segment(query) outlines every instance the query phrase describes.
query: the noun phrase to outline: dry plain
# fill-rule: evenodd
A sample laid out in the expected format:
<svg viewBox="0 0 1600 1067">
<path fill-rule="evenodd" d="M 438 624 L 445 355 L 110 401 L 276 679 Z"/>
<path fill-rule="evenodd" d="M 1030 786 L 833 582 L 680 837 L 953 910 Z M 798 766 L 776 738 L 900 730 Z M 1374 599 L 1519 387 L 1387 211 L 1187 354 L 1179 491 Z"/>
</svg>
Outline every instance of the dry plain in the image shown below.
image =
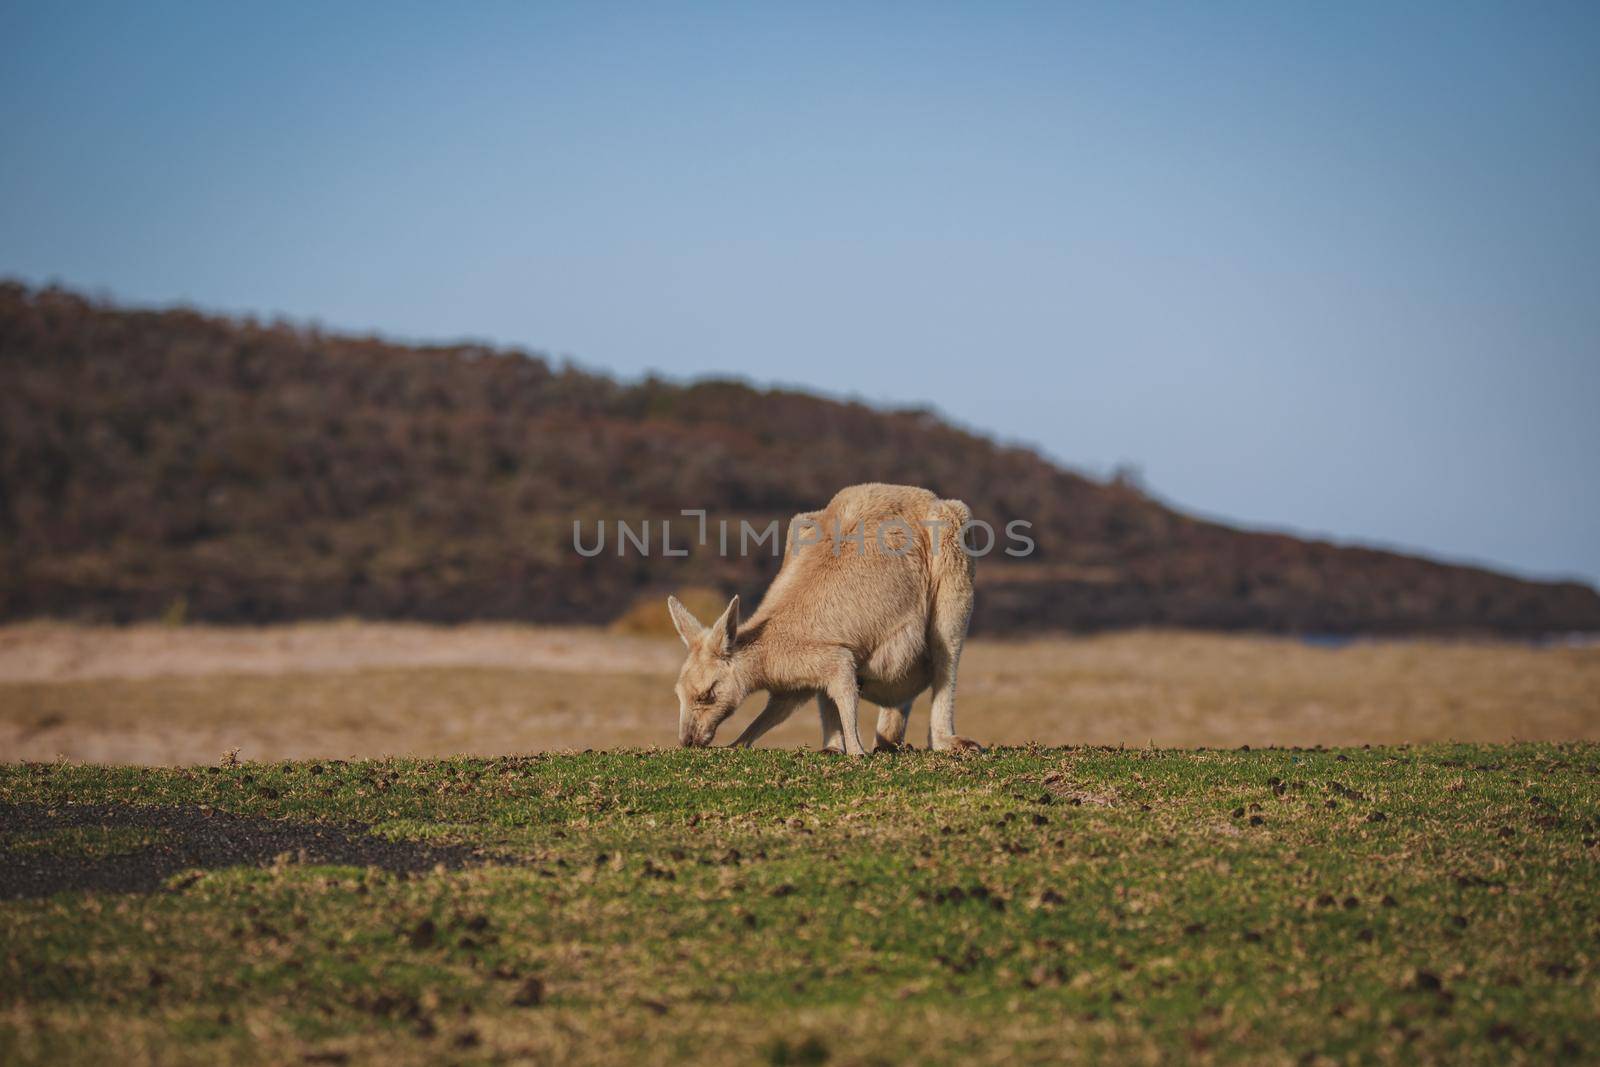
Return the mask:
<svg viewBox="0 0 1600 1067">
<path fill-rule="evenodd" d="M 675 738 L 674 678 L 682 649 L 676 640 L 587 629 L 484 624 L 448 627 L 392 623 L 334 622 L 253 628 L 134 626 L 117 628 L 41 623 L 0 627 L 0 760 L 68 760 L 155 765 L 212 763 L 229 750 L 254 760 L 338 757 L 478 755 L 672 745 Z M 1096 744 L 1173 747 L 1293 746 L 1600 739 L 1600 646 L 1588 641 L 1547 645 L 1467 640 L 1374 640 L 1327 646 L 1280 637 L 1140 631 L 1015 641 L 974 638 L 963 662 L 958 719 L 964 732 L 990 744 Z M 767 747 L 815 747 L 820 731 L 807 708 L 765 739 Z M 719 742 L 731 739 L 763 699 L 757 696 L 723 729 Z M 914 713 L 911 740 L 925 744 L 926 696 Z"/>
</svg>

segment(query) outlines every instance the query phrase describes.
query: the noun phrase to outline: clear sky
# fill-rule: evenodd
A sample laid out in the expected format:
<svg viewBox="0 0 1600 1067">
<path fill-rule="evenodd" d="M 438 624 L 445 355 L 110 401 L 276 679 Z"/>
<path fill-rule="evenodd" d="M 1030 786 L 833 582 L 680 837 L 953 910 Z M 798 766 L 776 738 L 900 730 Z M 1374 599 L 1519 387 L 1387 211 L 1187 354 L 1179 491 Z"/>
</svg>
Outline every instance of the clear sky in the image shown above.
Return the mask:
<svg viewBox="0 0 1600 1067">
<path fill-rule="evenodd" d="M 1600 3 L 1580 3 L 785 4 L 312 4 L 0 3 L 0 274 L 99 291 L 124 301 L 271 314 L 414 339 L 480 338 L 542 350 L 625 376 L 734 374 L 892 404 L 930 404 L 958 421 L 1095 473 L 1135 463 L 1158 496 L 1214 516 L 1549 574 L 1600 578 Z"/>
</svg>

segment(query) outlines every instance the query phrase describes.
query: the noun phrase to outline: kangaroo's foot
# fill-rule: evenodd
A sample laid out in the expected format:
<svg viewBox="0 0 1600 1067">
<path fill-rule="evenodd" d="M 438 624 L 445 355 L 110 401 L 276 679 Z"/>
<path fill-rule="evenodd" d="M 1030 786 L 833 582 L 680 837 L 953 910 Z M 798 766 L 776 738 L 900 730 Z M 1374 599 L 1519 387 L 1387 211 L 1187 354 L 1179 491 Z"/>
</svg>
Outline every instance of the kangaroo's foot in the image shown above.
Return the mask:
<svg viewBox="0 0 1600 1067">
<path fill-rule="evenodd" d="M 983 746 L 973 740 L 960 736 L 952 735 L 941 739 L 935 739 L 932 746 L 935 750 L 940 751 L 960 753 L 980 753 L 984 751 Z"/>
</svg>

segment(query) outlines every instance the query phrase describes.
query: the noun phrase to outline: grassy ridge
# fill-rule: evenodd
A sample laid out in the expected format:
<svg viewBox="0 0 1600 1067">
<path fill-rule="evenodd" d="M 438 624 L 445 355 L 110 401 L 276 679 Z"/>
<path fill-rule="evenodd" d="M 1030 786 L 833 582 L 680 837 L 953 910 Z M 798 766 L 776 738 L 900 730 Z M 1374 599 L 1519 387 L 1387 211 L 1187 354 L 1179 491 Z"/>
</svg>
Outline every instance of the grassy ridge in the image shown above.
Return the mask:
<svg viewBox="0 0 1600 1067">
<path fill-rule="evenodd" d="M 1010 749 L 962 760 L 923 753 L 850 761 L 797 752 L 619 752 L 481 760 L 313 762 L 163 770 L 39 764 L 0 767 L 0 803 L 45 821 L 80 804 L 151 806 L 267 819 L 280 832 L 357 821 L 387 840 L 478 851 L 465 867 L 409 873 L 322 864 L 289 851 L 269 864 L 176 873 L 156 894 L 71 894 L 0 901 L 0 1059 L 321 1061 L 672 1060 L 730 1063 L 1007 1062 L 1094 1053 L 1121 1059 L 1473 1058 L 1496 1062 L 1600 1055 L 1590 1023 L 1600 1012 L 1600 880 L 1595 867 L 1600 794 L 1600 745 L 1579 744 L 1286 751 Z M 0 864 L 89 856 L 103 864 L 156 847 L 145 834 L 79 827 L 0 832 Z"/>
</svg>

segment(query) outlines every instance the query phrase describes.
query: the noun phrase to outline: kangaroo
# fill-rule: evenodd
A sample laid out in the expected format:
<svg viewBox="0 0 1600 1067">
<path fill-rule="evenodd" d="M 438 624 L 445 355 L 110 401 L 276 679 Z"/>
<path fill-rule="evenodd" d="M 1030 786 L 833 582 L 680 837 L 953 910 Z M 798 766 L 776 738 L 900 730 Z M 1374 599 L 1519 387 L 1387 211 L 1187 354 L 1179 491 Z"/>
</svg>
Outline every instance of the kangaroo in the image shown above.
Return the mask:
<svg viewBox="0 0 1600 1067">
<path fill-rule="evenodd" d="M 960 540 L 972 512 L 962 501 L 941 499 L 927 489 L 874 483 L 842 488 L 822 511 L 802 513 L 791 520 L 784 562 L 755 614 L 741 623 L 739 597 L 734 596 L 721 616 L 707 628 L 674 597 L 667 598 L 672 621 L 689 651 L 675 687 L 679 703 L 679 740 L 684 747 L 709 747 L 718 728 L 752 692 L 767 690 L 769 702 L 732 745 L 748 747 L 814 695 L 821 715 L 824 750 L 864 755 L 857 717 L 860 698 L 880 704 L 876 748 L 896 748 L 903 742 L 912 700 L 926 688 L 933 691 L 928 745 L 935 750 L 981 751 L 979 744 L 955 734 L 955 694 L 958 668 L 974 600 L 974 562 Z"/>
</svg>

